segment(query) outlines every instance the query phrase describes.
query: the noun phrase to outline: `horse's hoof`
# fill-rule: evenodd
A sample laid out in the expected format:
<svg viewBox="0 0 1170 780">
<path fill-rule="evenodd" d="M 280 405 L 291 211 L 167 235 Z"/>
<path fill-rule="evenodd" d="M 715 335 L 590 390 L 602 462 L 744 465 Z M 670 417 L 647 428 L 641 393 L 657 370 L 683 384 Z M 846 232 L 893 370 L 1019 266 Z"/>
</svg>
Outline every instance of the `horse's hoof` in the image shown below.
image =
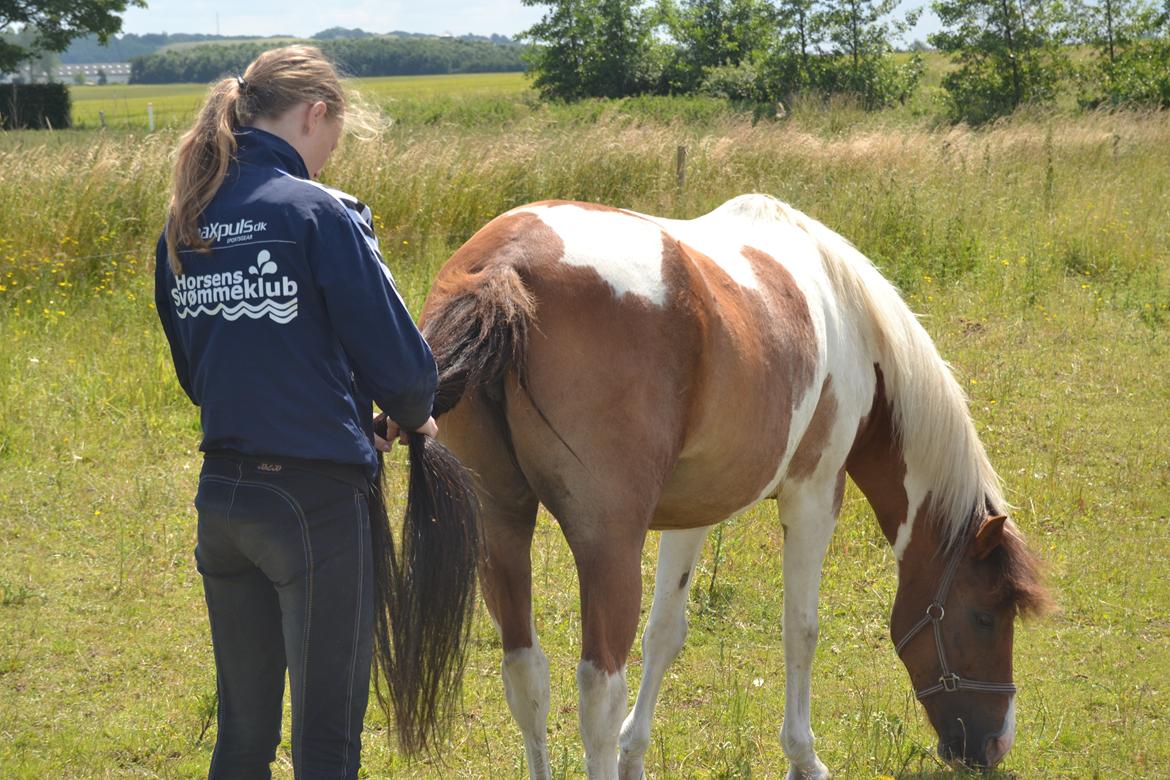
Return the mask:
<svg viewBox="0 0 1170 780">
<path fill-rule="evenodd" d="M 645 776 L 643 759 L 640 757 L 636 759 L 628 758 L 623 754 L 619 760 L 618 776 L 619 780 L 644 780 Z"/>
<path fill-rule="evenodd" d="M 815 763 L 811 766 L 800 768 L 796 766 L 790 766 L 787 775 L 787 780 L 829 780 L 830 774 L 827 768 L 819 759 L 815 759 Z"/>
</svg>

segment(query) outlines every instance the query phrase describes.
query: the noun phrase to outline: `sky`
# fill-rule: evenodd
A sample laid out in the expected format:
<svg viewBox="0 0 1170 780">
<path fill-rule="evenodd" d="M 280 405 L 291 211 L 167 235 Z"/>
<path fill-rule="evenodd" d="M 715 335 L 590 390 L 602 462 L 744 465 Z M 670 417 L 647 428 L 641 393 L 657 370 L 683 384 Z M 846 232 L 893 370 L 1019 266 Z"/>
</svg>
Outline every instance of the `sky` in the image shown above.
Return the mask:
<svg viewBox="0 0 1170 780">
<path fill-rule="evenodd" d="M 124 15 L 123 31 L 129 33 L 216 33 L 217 29 L 224 35 L 266 35 L 287 34 L 305 37 L 333 26 L 357 28 L 380 33 L 396 30 L 435 34 L 515 34 L 542 18 L 543 9 L 522 6 L 518 0 L 427 0 L 423 2 L 400 0 L 253 0 L 230 2 L 219 0 L 147 0 L 148 8 L 130 8 Z"/>
<path fill-rule="evenodd" d="M 339 26 L 382 33 L 394 30 L 435 34 L 516 34 L 540 19 L 547 8 L 522 6 L 519 0 L 343 0 L 253 0 L 229 2 L 222 0 L 147 0 L 148 8 L 131 8 L 124 15 L 123 31 L 129 33 L 199 33 L 261 36 L 283 34 L 305 37 L 330 27 Z M 923 38 L 938 27 L 937 21 L 927 12 L 906 39 Z M 903 0 L 903 8 L 927 4 L 926 0 Z"/>
</svg>

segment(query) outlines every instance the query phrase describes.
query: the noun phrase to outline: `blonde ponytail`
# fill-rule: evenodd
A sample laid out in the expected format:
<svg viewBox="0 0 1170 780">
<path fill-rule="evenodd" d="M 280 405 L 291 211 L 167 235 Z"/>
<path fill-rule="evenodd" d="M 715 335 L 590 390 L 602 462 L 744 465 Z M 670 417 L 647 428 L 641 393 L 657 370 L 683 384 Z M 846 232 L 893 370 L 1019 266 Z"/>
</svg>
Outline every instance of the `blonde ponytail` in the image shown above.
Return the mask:
<svg viewBox="0 0 1170 780">
<path fill-rule="evenodd" d="M 275 119 L 294 106 L 304 102 L 324 102 L 329 116 L 344 118 L 346 111 L 346 96 L 335 68 L 316 47 L 290 46 L 265 52 L 249 65 L 243 76 L 223 79 L 212 86 L 210 93 L 193 126 L 180 140 L 172 176 L 172 193 L 168 211 L 166 242 L 170 266 L 177 276 L 183 273 L 179 248 L 208 252 L 211 244 L 200 236 L 200 217 L 224 181 L 230 162 L 237 152 L 236 131 L 260 118 Z"/>
</svg>

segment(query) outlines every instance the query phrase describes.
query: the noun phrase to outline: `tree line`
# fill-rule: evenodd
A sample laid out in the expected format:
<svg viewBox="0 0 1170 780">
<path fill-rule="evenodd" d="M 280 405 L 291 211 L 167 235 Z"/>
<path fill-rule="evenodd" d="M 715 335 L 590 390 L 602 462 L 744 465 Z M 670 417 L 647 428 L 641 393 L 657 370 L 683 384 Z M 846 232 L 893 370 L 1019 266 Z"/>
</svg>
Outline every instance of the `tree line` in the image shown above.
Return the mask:
<svg viewBox="0 0 1170 780">
<path fill-rule="evenodd" d="M 376 36 L 360 38 L 326 38 L 312 41 L 348 75 L 356 77 L 521 71 L 525 69 L 521 47 L 514 45 L 499 45 L 480 40 L 419 37 L 404 38 Z M 132 59 L 130 83 L 208 82 L 228 74 L 240 73 L 260 52 L 272 47 L 272 42 L 255 42 L 200 45 L 164 51 Z"/>
<path fill-rule="evenodd" d="M 924 65 L 918 53 L 895 54 L 895 46 L 916 21 L 920 11 L 897 14 L 898 0 L 601 0 L 522 0 L 525 6 L 547 6 L 544 17 L 520 37 L 533 43 L 528 55 L 536 86 L 545 97 L 566 100 L 646 94 L 705 93 L 753 103 L 789 102 L 798 95 L 850 95 L 870 110 L 906 101 L 919 85 Z M 1170 107 L 1170 0 L 935 0 L 932 6 L 943 26 L 927 40 L 953 63 L 943 79 L 946 108 L 952 119 L 980 123 L 1005 115 L 1026 104 L 1050 104 L 1067 90 L 1083 105 L 1121 104 Z"/>
<path fill-rule="evenodd" d="M 103 43 L 97 35 L 82 36 L 72 41 L 59 57 L 61 64 L 91 64 L 128 62 L 135 57 L 148 55 L 175 44 L 186 43 L 230 43 L 256 40 L 256 36 L 176 33 L 154 33 L 138 34 L 128 33 L 112 37 Z M 310 39 L 317 41 L 352 38 L 374 38 L 383 34 L 357 28 L 347 28 L 334 26 L 313 34 Z M 470 35 L 457 36 L 462 40 L 477 40 L 500 44 L 512 44 L 512 40 L 506 36 L 495 34 L 483 36 Z M 397 38 L 420 37 L 435 37 L 430 35 L 400 31 L 392 31 L 384 35 Z M 267 37 L 291 38 L 296 36 L 278 34 Z"/>
</svg>

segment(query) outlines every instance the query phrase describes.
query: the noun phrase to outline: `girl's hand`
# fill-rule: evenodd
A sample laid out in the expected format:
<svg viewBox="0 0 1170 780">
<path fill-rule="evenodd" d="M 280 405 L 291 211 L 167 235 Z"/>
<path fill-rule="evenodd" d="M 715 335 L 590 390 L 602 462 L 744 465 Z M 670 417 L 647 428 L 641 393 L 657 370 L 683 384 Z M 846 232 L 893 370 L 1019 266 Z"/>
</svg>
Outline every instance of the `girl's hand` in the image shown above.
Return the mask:
<svg viewBox="0 0 1170 780">
<path fill-rule="evenodd" d="M 374 444 L 377 451 L 387 453 L 392 450 L 394 440 L 400 436 L 400 430 L 397 424 L 383 413 L 375 416 L 374 421 Z"/>
<path fill-rule="evenodd" d="M 436 422 L 433 417 L 429 417 L 425 424 L 414 431 L 429 437 L 433 438 L 437 437 L 438 431 L 438 427 Z M 405 437 L 402 438 L 402 443 L 406 444 Z"/>
<path fill-rule="evenodd" d="M 384 413 L 376 416 L 374 422 L 375 432 L 374 436 L 375 448 L 382 452 L 391 452 L 395 438 L 403 445 L 407 444 L 407 432 L 402 430 L 398 424 L 389 418 Z M 437 436 L 438 430 L 437 424 L 433 417 L 429 417 L 425 424 L 414 431 L 433 438 Z M 384 435 L 380 435 L 379 431 L 384 425 L 385 429 Z"/>
</svg>

